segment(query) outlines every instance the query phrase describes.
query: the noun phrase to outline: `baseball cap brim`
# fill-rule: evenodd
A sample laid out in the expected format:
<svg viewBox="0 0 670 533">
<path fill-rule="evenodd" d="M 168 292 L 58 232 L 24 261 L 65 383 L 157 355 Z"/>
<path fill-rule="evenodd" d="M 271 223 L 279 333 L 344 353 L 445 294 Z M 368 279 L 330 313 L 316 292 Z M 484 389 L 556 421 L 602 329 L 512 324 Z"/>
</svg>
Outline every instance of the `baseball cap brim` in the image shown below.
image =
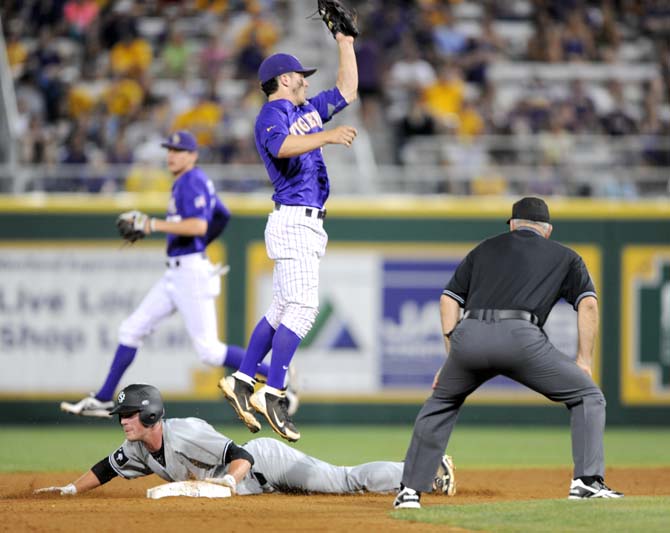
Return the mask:
<svg viewBox="0 0 670 533">
<path fill-rule="evenodd" d="M 316 68 L 309 68 L 311 69 L 306 69 L 298 71 L 295 71 L 299 73 L 300 73 L 304 75 L 304 77 L 308 77 L 314 74 L 317 70 Z"/>
<path fill-rule="evenodd" d="M 168 143 L 161 143 L 161 147 L 171 149 L 182 151 L 190 151 L 188 152 L 196 151 L 179 145 Z"/>
<path fill-rule="evenodd" d="M 270 80 L 273 79 L 282 74 L 285 74 L 289 72 L 296 72 L 302 74 L 303 74 L 304 77 L 308 77 L 314 74 L 318 70 L 315 68 L 311 68 L 307 69 L 293 70 L 288 70 L 275 75 L 272 75 L 266 79 L 262 80 L 261 83 L 265 83 Z"/>
</svg>

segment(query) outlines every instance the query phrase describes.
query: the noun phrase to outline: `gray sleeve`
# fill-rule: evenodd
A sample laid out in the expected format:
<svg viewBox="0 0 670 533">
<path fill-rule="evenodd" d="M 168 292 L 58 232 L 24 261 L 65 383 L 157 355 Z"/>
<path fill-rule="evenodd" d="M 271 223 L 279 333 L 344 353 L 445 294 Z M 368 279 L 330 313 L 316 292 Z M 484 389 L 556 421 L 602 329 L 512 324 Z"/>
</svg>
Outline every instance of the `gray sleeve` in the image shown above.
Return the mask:
<svg viewBox="0 0 670 533">
<path fill-rule="evenodd" d="M 212 426 L 203 420 L 196 418 L 186 418 L 184 419 L 172 419 L 170 426 L 171 436 L 174 440 L 173 444 L 183 455 L 207 465 L 223 465 L 226 451 L 232 440 L 216 431 Z"/>
<path fill-rule="evenodd" d="M 127 479 L 132 479 L 145 476 L 153 473 L 146 463 L 141 453 L 135 445 L 126 440 L 116 451 L 109 455 L 109 462 L 113 470 L 119 475 Z"/>
</svg>

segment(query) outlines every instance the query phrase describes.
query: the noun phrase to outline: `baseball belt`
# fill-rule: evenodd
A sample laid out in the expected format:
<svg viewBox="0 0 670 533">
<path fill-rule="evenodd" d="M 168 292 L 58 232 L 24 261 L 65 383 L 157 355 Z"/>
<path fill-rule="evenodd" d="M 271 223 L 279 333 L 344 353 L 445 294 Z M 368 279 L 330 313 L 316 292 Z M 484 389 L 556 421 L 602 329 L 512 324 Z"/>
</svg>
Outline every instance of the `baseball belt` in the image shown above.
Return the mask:
<svg viewBox="0 0 670 533">
<path fill-rule="evenodd" d="M 320 210 L 310 207 L 305 207 L 305 216 L 312 218 L 325 219 L 327 211 L 326 209 Z M 275 210 L 280 210 L 284 206 L 278 202 L 275 202 L 274 205 Z M 299 206 L 285 206 L 288 207 L 301 207 Z"/>
<path fill-rule="evenodd" d="M 488 309 L 473 309 L 465 311 L 463 318 L 466 319 L 491 320 L 498 320 L 519 319 L 528 321 L 535 325 L 539 324 L 539 320 L 536 315 L 530 312 L 522 310 L 489 309 Z"/>
</svg>

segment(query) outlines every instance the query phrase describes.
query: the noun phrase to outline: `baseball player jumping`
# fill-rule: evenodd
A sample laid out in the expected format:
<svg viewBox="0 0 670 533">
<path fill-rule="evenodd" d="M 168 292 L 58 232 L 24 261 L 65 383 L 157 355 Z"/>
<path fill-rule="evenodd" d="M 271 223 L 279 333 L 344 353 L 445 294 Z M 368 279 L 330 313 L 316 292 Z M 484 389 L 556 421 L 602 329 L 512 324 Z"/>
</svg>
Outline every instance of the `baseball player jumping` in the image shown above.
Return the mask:
<svg viewBox="0 0 670 533">
<path fill-rule="evenodd" d="M 300 452 L 275 439 L 269 438 L 254 439 L 241 446 L 216 431 L 211 425 L 198 418 L 164 419 L 164 405 L 159 390 L 147 384 L 133 384 L 123 389 L 118 396 L 116 405 L 111 412 L 117 415 L 127 438 L 118 449 L 100 461 L 75 481 L 65 486 L 39 489 L 35 493 L 54 492 L 64 495 L 75 495 L 95 488 L 118 476 L 129 479 L 155 474 L 167 481 L 202 480 L 228 486 L 234 494 L 243 495 L 273 492 L 312 492 L 342 494 L 364 492 L 390 492 L 399 488 L 403 464 L 398 462 L 378 461 L 351 467 L 335 466 Z M 434 487 L 443 494 L 452 495 L 456 492 L 453 465 L 450 457 L 445 456 L 434 478 Z"/>
<path fill-rule="evenodd" d="M 255 128 L 256 145 L 274 188 L 274 211 L 270 213 L 265 231 L 265 240 L 268 256 L 274 260 L 272 303 L 252 333 L 246 355 L 237 372 L 221 380 L 219 386 L 238 415 L 252 432 L 257 432 L 261 427 L 253 411 L 263 414 L 274 431 L 290 442 L 297 441 L 301 436 L 285 407 L 283 384 L 287 369 L 301 341 L 310 330 L 318 313 L 319 260 L 324 255 L 328 237 L 323 225 L 326 214 L 324 206 L 329 194 L 329 179 L 320 148 L 328 144 L 351 145 L 358 132 L 352 127 L 343 125 L 326 131 L 322 126 L 357 97 L 358 76 L 352 36 L 337 32 L 335 36 L 339 51 L 339 67 L 336 86 L 306 100 L 307 80 L 317 69 L 303 67 L 296 57 L 286 54 L 275 54 L 264 60 L 258 71 L 261 86 L 268 99 L 257 117 Z M 272 355 L 267 384 L 254 393 L 254 377 L 257 367 L 271 349 Z"/>
<path fill-rule="evenodd" d="M 215 299 L 220 290 L 220 277 L 225 270 L 210 263 L 205 254 L 205 247 L 221 234 L 230 218 L 230 213 L 217 195 L 212 182 L 196 164 L 199 150 L 194 136 L 186 131 L 178 131 L 161 145 L 167 149 L 167 166 L 175 177 L 166 219 L 149 218 L 146 214 L 136 211 L 121 214 L 117 223 L 123 237 L 132 242 L 156 231 L 167 233 L 167 270 L 144 298 L 137 308 L 120 326 L 118 346 L 112 364 L 102 388 L 97 393 L 75 403 L 61 402 L 61 410 L 76 415 L 99 417 L 109 417 L 115 391 L 123 375 L 134 359 L 143 338 L 152 332 L 158 323 L 176 311 L 180 312 L 196 351 L 205 364 L 238 369 L 245 355 L 242 347 L 221 343 L 218 338 Z M 267 377 L 269 366 L 260 364 L 256 371 Z M 285 409 L 297 408 L 295 395 L 288 396 L 294 403 Z"/>
</svg>

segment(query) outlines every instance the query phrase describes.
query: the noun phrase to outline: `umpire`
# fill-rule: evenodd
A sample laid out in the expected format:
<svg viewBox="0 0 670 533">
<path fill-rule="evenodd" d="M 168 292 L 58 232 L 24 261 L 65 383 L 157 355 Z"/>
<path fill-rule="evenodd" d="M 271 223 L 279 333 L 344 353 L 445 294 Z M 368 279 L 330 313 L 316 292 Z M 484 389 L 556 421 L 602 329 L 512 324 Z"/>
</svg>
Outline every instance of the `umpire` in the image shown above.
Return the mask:
<svg viewBox="0 0 670 533">
<path fill-rule="evenodd" d="M 624 495 L 604 485 L 604 463 L 603 440 L 606 401 L 591 376 L 592 353 L 598 328 L 598 310 L 595 290 L 585 264 L 576 252 L 549 239 L 552 229 L 548 207 L 540 198 L 526 197 L 515 203 L 509 221 L 510 231 L 486 240 L 471 251 L 457 268 L 440 297 L 441 320 L 448 357 L 433 383 L 433 394 L 425 403 L 417 416 L 411 442 L 406 455 L 401 489 L 394 502 L 394 508 L 420 508 L 420 491 L 430 491 L 435 470 L 445 449 L 464 400 L 483 383 L 500 373 L 544 395 L 553 401 L 564 403 L 570 411 L 574 472 L 569 494 L 570 499 L 599 498 L 619 498 Z M 577 310 L 578 342 L 576 362 L 550 344 L 542 328 L 552 308 L 561 297 Z M 460 306 L 465 310 L 460 321 Z"/>
</svg>

